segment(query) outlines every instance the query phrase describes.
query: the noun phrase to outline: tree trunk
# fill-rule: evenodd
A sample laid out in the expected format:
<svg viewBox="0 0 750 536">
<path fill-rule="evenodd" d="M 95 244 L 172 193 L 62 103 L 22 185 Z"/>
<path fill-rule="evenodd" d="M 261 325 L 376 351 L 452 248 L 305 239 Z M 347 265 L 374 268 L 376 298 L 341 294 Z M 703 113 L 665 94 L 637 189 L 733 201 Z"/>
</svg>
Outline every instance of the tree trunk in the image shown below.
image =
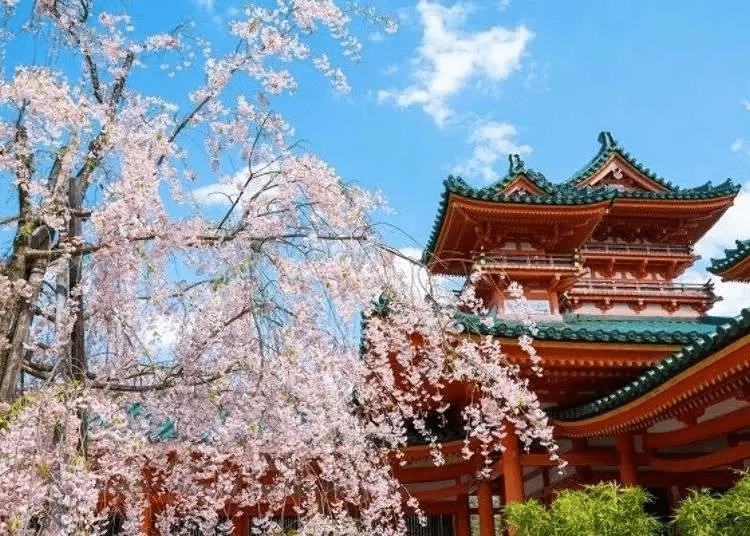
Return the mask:
<svg viewBox="0 0 750 536">
<path fill-rule="evenodd" d="M 10 303 L 4 304 L 3 311 L 5 318 L 3 322 L 3 338 L 5 343 L 0 350 L 0 401 L 10 402 L 17 397 L 19 378 L 22 369 L 25 352 L 24 346 L 27 341 L 34 313 L 34 308 L 40 292 L 49 263 L 48 259 L 41 258 L 28 262 L 30 266 L 26 269 L 25 255 L 22 253 L 14 264 L 25 268 L 21 274 L 9 274 L 11 281 L 24 280 L 32 290 L 27 298 L 14 293 L 10 299 Z"/>
</svg>

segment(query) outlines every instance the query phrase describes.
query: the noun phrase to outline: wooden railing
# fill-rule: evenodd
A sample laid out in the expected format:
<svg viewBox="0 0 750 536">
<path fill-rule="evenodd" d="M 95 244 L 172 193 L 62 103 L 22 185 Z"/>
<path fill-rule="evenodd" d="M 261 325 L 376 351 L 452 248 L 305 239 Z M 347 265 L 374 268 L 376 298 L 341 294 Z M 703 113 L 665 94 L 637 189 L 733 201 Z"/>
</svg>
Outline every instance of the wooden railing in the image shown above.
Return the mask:
<svg viewBox="0 0 750 536">
<path fill-rule="evenodd" d="M 588 291 L 597 293 L 603 291 L 621 293 L 656 294 L 679 294 L 704 297 L 712 294 L 712 286 L 708 284 L 668 283 L 635 281 L 631 282 L 625 281 L 620 282 L 591 280 L 579 280 L 571 289 L 572 293 L 584 292 Z"/>
<path fill-rule="evenodd" d="M 570 269 L 576 267 L 576 263 L 573 255 L 555 254 L 526 254 L 512 253 L 508 254 L 496 253 L 482 253 L 474 255 L 474 263 L 487 267 L 522 267 L 537 268 L 541 267 L 562 268 Z"/>
<path fill-rule="evenodd" d="M 690 246 L 686 245 L 662 245 L 658 244 L 642 245 L 621 244 L 599 243 L 588 243 L 581 250 L 581 254 L 585 255 L 590 254 L 617 254 L 640 255 L 649 255 L 674 256 L 679 257 L 692 256 L 692 250 Z"/>
</svg>

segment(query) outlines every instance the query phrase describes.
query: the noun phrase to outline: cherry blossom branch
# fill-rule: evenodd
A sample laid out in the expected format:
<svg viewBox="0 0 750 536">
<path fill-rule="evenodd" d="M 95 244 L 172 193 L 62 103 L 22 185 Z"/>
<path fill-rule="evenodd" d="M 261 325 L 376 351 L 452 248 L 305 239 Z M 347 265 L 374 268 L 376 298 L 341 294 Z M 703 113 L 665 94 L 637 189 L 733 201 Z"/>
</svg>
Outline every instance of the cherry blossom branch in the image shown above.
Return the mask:
<svg viewBox="0 0 750 536">
<path fill-rule="evenodd" d="M 22 217 L 19 215 L 12 215 L 14 216 L 10 216 L 0 219 L 0 226 L 8 224 L 19 220 Z"/>
<path fill-rule="evenodd" d="M 169 142 L 172 143 L 180 133 L 200 111 L 214 96 L 213 94 L 209 94 L 196 105 L 177 126 L 169 138 Z M 157 160 L 157 167 L 162 165 L 166 157 L 166 154 L 161 154 Z"/>
<path fill-rule="evenodd" d="M 365 234 L 340 236 L 332 235 L 312 235 L 308 233 L 288 233 L 263 237 L 245 237 L 250 243 L 260 246 L 268 242 L 282 242 L 291 245 L 287 240 L 300 238 L 304 238 L 325 241 L 342 242 L 366 242 L 372 238 Z M 87 245 L 75 247 L 70 247 L 62 244 L 53 249 L 36 249 L 30 248 L 25 251 L 25 255 L 29 258 L 38 258 L 55 259 L 65 255 L 84 255 L 93 253 L 111 247 L 107 244 Z M 203 235 L 191 240 L 186 241 L 182 246 L 186 247 L 198 247 L 203 245 L 232 240 L 228 235 Z M 143 242 L 155 240 L 158 235 L 147 235 L 128 239 L 133 242 Z"/>
<path fill-rule="evenodd" d="M 84 56 L 89 72 L 91 82 L 92 86 L 93 95 L 99 104 L 103 104 L 104 100 L 102 96 L 100 83 L 97 66 L 90 53 L 86 52 Z"/>
</svg>

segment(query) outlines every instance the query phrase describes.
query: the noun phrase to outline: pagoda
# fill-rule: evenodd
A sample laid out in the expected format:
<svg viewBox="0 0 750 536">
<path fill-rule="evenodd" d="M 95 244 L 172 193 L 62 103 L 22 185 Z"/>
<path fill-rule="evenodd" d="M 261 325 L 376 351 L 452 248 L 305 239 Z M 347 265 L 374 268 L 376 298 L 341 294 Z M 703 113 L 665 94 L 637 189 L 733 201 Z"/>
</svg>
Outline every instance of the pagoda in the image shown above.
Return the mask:
<svg viewBox="0 0 750 536">
<path fill-rule="evenodd" d="M 459 314 L 467 335 L 491 335 L 500 339 L 509 357 L 525 368 L 529 363 L 515 340 L 529 329 L 516 317 L 517 305 L 505 290 L 513 281 L 523 285 L 526 305 L 536 317 L 535 346 L 543 361 L 543 376 L 527 375 L 552 419 L 561 454 L 570 466 L 561 475 L 544 452 L 522 452 L 512 437 L 487 480 L 478 477 L 471 462 L 450 455 L 463 446 L 447 424 L 442 445 L 448 464 L 433 466 L 427 445 L 412 444 L 406 451 L 407 465 L 393 468 L 396 475 L 432 516 L 428 528 L 414 533 L 469 536 L 471 519 L 479 523 L 481 536 L 494 535 L 494 518 L 501 503 L 535 497 L 548 501 L 556 490 L 606 480 L 647 487 L 657 499 L 657 514 L 670 511 L 691 486 L 729 487 L 737 479 L 736 470 L 750 462 L 750 309 L 733 319 L 706 315 L 718 298 L 711 284 L 686 284 L 675 281 L 696 259 L 693 247 L 731 205 L 740 188 L 730 180 L 691 188 L 678 188 L 639 163 L 607 132 L 601 132 L 597 154 L 569 179 L 553 183 L 512 154 L 507 175 L 484 188 L 473 188 L 458 176 L 448 178 L 423 261 L 432 274 L 463 276 L 482 270 L 474 289 L 496 318 L 493 326 L 470 314 Z M 750 259 L 750 246 L 744 244 L 724 262 L 715 261 L 711 270 L 718 274 Z"/>
</svg>

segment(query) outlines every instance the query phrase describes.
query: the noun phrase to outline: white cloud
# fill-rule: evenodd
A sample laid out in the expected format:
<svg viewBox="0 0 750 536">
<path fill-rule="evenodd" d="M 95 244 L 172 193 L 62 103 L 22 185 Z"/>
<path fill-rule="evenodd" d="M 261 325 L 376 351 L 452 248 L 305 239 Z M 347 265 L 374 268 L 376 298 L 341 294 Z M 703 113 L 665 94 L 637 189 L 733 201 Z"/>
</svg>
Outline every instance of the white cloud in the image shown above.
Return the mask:
<svg viewBox="0 0 750 536">
<path fill-rule="evenodd" d="M 422 256 L 422 250 L 414 247 L 402 247 L 398 249 L 400 254 L 416 262 L 394 256 L 394 269 L 397 275 L 404 283 L 407 290 L 413 299 L 421 299 L 429 293 L 437 300 L 442 303 L 450 303 L 453 299 L 454 291 L 462 289 L 464 277 L 430 275 L 427 271 L 419 262 Z"/>
<path fill-rule="evenodd" d="M 196 202 L 203 206 L 229 206 L 237 196 L 242 187 L 247 179 L 247 171 L 242 171 L 231 177 L 225 178 L 218 182 L 197 188 L 193 192 L 193 196 Z"/>
<path fill-rule="evenodd" d="M 744 139 L 739 138 L 734 141 L 730 147 L 731 151 L 739 154 L 750 155 L 750 144 Z"/>
<path fill-rule="evenodd" d="M 391 64 L 381 71 L 382 74 L 388 76 L 392 76 L 399 72 L 399 66 L 395 64 Z"/>
<path fill-rule="evenodd" d="M 381 42 L 384 40 L 384 36 L 382 32 L 378 31 L 375 31 L 371 33 L 368 37 L 371 42 Z"/>
<path fill-rule="evenodd" d="M 427 271 L 420 263 L 422 252 L 420 249 L 413 247 L 401 247 L 396 251 L 404 257 L 393 255 L 393 268 L 395 279 L 403 284 L 402 290 L 413 299 L 420 299 L 428 294 L 430 285 L 430 276 Z"/>
<path fill-rule="evenodd" d="M 243 198 L 248 201 L 266 184 L 271 177 L 271 173 L 276 173 L 279 169 L 279 165 L 258 165 L 253 169 L 258 175 L 245 187 L 248 176 L 248 170 L 244 169 L 231 176 L 222 177 L 218 182 L 196 188 L 192 193 L 196 203 L 205 207 L 229 207 L 244 188 Z"/>
<path fill-rule="evenodd" d="M 742 99 L 741 102 L 741 104 L 745 110 L 750 111 L 750 100 L 748 99 Z"/>
<path fill-rule="evenodd" d="M 516 143 L 513 139 L 518 133 L 515 126 L 507 122 L 487 121 L 476 125 L 470 136 L 470 142 L 473 147 L 473 154 L 468 160 L 456 166 L 455 171 L 459 174 L 467 176 L 479 176 L 488 182 L 495 180 L 501 175 L 495 168 L 498 160 L 510 154 L 529 154 L 533 150 L 529 145 Z"/>
<path fill-rule="evenodd" d="M 461 91 L 472 78 L 482 76 L 495 83 L 503 81 L 519 69 L 528 44 L 534 36 L 533 32 L 522 25 L 512 29 L 496 26 L 484 31 L 472 33 L 461 31 L 460 26 L 471 11 L 470 5 L 461 3 L 448 7 L 425 0 L 420 0 L 416 7 L 423 26 L 423 37 L 415 61 L 414 83 L 403 90 L 380 90 L 377 95 L 380 101 L 389 100 L 403 108 L 418 104 L 439 125 L 443 125 L 451 116 L 449 100 Z"/>
<path fill-rule="evenodd" d="M 701 256 L 700 260 L 679 279 L 683 281 L 704 283 L 710 279 L 715 284 L 715 293 L 724 298 L 711 309 L 710 314 L 720 316 L 732 316 L 738 314 L 740 310 L 750 306 L 750 284 L 744 283 L 722 282 L 719 277 L 713 275 L 706 271 L 711 259 L 724 257 L 724 249 L 735 247 L 735 240 L 744 240 L 750 238 L 750 182 L 744 185 L 735 199 L 734 203 L 712 229 L 698 241 L 695 247 L 695 253 Z"/>
<path fill-rule="evenodd" d="M 214 8 L 214 0 L 191 0 L 197 5 L 205 9 L 210 12 L 212 12 Z"/>
</svg>

